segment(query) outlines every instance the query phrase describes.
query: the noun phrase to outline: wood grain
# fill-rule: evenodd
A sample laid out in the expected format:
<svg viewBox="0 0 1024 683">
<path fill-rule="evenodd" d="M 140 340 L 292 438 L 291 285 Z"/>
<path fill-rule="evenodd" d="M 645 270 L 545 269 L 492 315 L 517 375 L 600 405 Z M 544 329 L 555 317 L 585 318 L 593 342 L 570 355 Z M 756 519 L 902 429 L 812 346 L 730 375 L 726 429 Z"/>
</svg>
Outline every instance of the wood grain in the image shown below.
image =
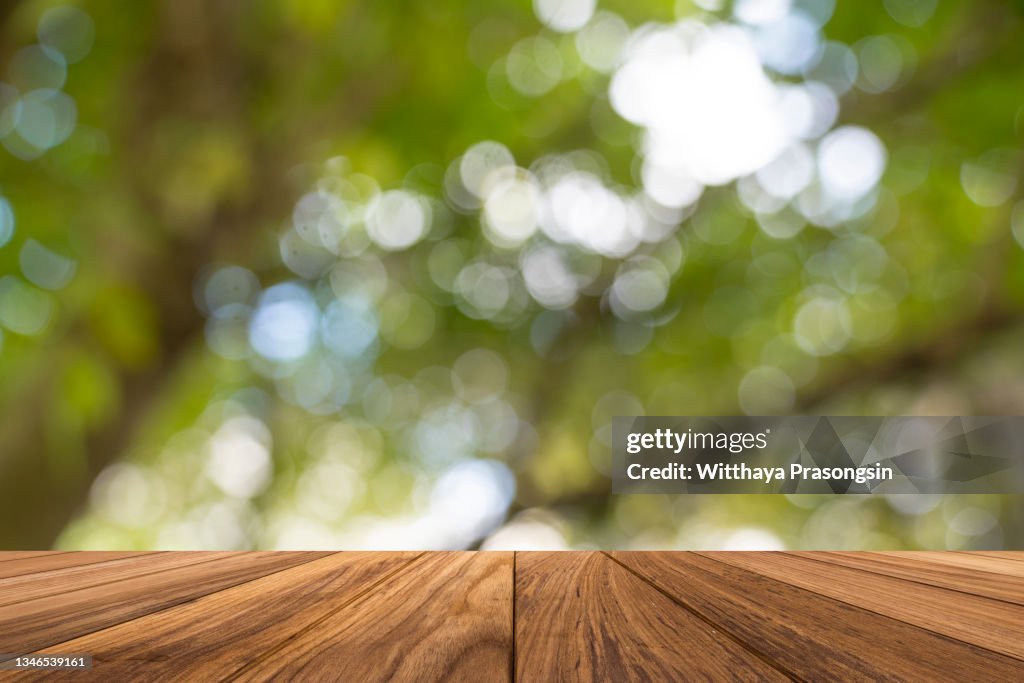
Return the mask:
<svg viewBox="0 0 1024 683">
<path fill-rule="evenodd" d="M 599 553 L 521 553 L 517 555 L 516 604 L 516 680 L 521 682 L 614 680 L 619 681 L 750 680 L 788 680 L 782 671 L 684 608 L 630 572 Z"/>
<path fill-rule="evenodd" d="M 89 552 L 57 552 L 33 553 L 28 556 L 4 560 L 0 560 L 0 579 L 29 574 L 33 574 L 59 568 L 91 564 L 108 560 L 135 555 L 141 555 L 141 553 L 91 551 Z"/>
<path fill-rule="evenodd" d="M 41 553 L 0 554 L 0 565 L 14 573 L 0 579 L 0 653 L 89 653 L 95 658 L 92 671 L 1 672 L 0 680 L 171 681 L 532 681 L 795 680 L 1024 681 L 1024 553 L 864 553 L 842 552 L 808 553 L 376 553 Z"/>
<path fill-rule="evenodd" d="M 65 551 L 0 551 L 0 562 L 5 562 L 13 560 L 22 559 L 40 556 L 69 554 Z"/>
<path fill-rule="evenodd" d="M 911 581 L 1005 601 L 1024 606 L 1024 579 L 1010 578 L 1006 575 L 987 571 L 971 570 L 959 566 L 930 561 L 915 556 L 912 562 L 888 552 L 853 552 L 832 551 L 828 552 L 794 552 L 790 554 L 822 562 L 841 565 L 882 575 L 905 579 Z"/>
<path fill-rule="evenodd" d="M 142 576 L 133 576 L 126 579 L 0 607 L 0 653 L 27 653 L 171 606 L 321 557 L 324 553 L 285 553 L 255 552 L 251 553 L 218 553 L 206 561 Z"/>
<path fill-rule="evenodd" d="M 100 563 L 113 560 L 143 556 L 149 553 L 89 551 L 87 552 L 47 553 L 0 563 L 0 579 L 29 574 L 36 574 L 53 570 Z"/>
<path fill-rule="evenodd" d="M 148 615 L 46 648 L 45 653 L 92 653 L 95 667 L 91 672 L 65 671 L 50 676 L 50 680 L 124 680 L 129 681 L 184 680 L 210 681 L 227 679 L 264 653 L 270 652 L 349 604 L 410 563 L 419 553 L 337 553 L 211 594 L 185 604 Z"/>
<path fill-rule="evenodd" d="M 183 552 L 179 553 L 135 553 L 101 562 L 80 563 L 30 574 L 21 574 L 0 580 L 0 606 L 6 605 L 83 589 L 102 584 L 119 582 L 132 577 L 147 575 L 171 569 L 209 561 L 224 556 L 221 552 Z"/>
<path fill-rule="evenodd" d="M 974 571 L 979 571 L 1010 576 L 1024 577 L 1024 563 L 1012 559 L 969 553 L 938 551 L 893 551 L 886 554 L 891 556 L 902 558 L 910 562 L 925 561 L 965 568 Z"/>
<path fill-rule="evenodd" d="M 466 681 L 471 683 L 511 680 L 513 555 L 509 553 L 431 553 L 347 608 L 337 612 L 255 661 L 237 677 L 244 681 Z"/>
<path fill-rule="evenodd" d="M 612 553 L 613 558 L 666 590 L 678 601 L 757 650 L 766 658 L 779 663 L 799 678 L 820 679 L 824 675 L 833 680 L 976 680 L 982 671 L 986 680 L 1023 680 L 1024 662 L 940 635 L 729 564 L 695 554 L 650 552 L 646 553 Z"/>
<path fill-rule="evenodd" d="M 959 551 L 959 552 L 977 556 L 990 557 L 1020 562 L 1024 562 L 1024 555 L 1019 551 Z"/>
<path fill-rule="evenodd" d="M 813 559 L 780 553 L 731 552 L 706 554 L 715 560 L 748 570 L 767 577 L 937 633 L 1006 655 L 1024 660 L 1024 607 L 1000 601 L 837 565 L 826 565 Z"/>
</svg>

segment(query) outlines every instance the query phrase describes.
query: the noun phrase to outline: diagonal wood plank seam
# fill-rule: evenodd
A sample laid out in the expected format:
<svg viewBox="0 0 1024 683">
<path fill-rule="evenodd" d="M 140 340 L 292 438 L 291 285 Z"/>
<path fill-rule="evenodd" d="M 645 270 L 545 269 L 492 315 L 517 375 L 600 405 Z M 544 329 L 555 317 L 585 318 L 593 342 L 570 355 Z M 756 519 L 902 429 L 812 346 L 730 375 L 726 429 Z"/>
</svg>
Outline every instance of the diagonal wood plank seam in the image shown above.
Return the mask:
<svg viewBox="0 0 1024 683">
<path fill-rule="evenodd" d="M 716 615 L 729 625 L 729 631 L 748 642 L 753 642 L 802 676 L 817 679 L 827 670 L 829 679 L 978 680 L 978 672 L 985 672 L 984 680 L 1022 680 L 1022 660 L 953 638 L 943 637 L 898 618 L 888 618 L 821 594 L 734 565 L 729 561 L 716 562 L 695 553 L 614 553 L 615 558 L 663 586 L 679 600 L 690 602 L 697 610 Z M 956 624 L 958 613 L 955 602 L 940 602 L 946 622 Z M 1011 629 L 1019 643 L 1023 621 L 1015 621 Z M 771 562 L 776 553 L 750 553 Z"/>
<path fill-rule="evenodd" d="M 0 558 L 0 563 L 27 559 L 43 555 L 53 556 L 62 555 L 67 555 L 71 551 L 5 551 L 4 554 L 13 556 Z"/>
<path fill-rule="evenodd" d="M 729 630 L 686 603 L 645 576 L 640 574 L 621 562 L 610 553 L 606 551 L 600 551 L 602 555 L 619 567 L 642 581 L 654 589 L 706 625 L 715 633 L 720 634 L 724 636 L 765 664 L 793 680 L 798 681 L 806 681 L 806 679 L 800 676 L 744 640 L 738 637 Z"/>
<path fill-rule="evenodd" d="M 887 613 L 862 601 L 855 601 L 844 595 L 840 595 L 835 591 L 822 590 L 818 587 L 810 587 L 795 581 L 783 580 L 762 571 L 755 571 L 751 569 L 723 559 L 714 553 L 694 552 L 693 554 L 723 565 L 732 567 L 757 575 L 766 580 L 784 585 L 812 595 L 823 596 L 861 611 L 870 613 L 895 623 L 908 623 L 922 630 L 953 643 L 963 643 L 1002 656 L 1008 656 L 1018 660 L 1024 660 L 1017 652 L 1004 650 L 964 637 L 939 630 L 928 620 L 913 620 Z M 931 585 L 927 589 L 959 593 L 973 600 L 990 600 L 1017 607 L 1015 604 L 989 598 L 981 598 L 975 595 Z M 869 575 L 871 574 L 861 569 L 832 565 L 837 570 Z M 915 583 L 901 578 L 886 576 L 883 580 L 911 583 Z M 795 557 L 799 562 L 807 559 L 782 552 L 777 554 L 782 557 Z M 960 621 L 967 621 L 962 613 Z"/>
<path fill-rule="evenodd" d="M 1000 575 L 1006 575 L 1024 578 L 1024 563 L 1002 558 L 995 558 L 983 556 L 975 553 L 968 553 L 933 551 L 917 551 L 913 552 L 901 551 L 888 551 L 886 555 L 914 561 L 923 559 L 927 562 L 964 569 L 968 569 L 975 573 L 980 570 L 986 573 L 994 572 Z"/>
<path fill-rule="evenodd" d="M 29 574 L 32 579 L 47 578 L 47 575 L 59 574 L 70 569 L 92 569 L 103 566 L 122 564 L 133 560 L 137 557 L 150 557 L 161 554 L 157 551 L 152 552 L 139 552 L 137 556 L 99 561 L 93 563 L 78 565 L 68 568 L 58 568 L 42 572 Z M 217 557 L 195 562 L 190 565 L 180 565 L 171 567 L 155 568 L 151 571 L 138 573 L 132 576 L 137 577 L 148 576 L 176 570 L 182 566 L 193 566 L 221 559 Z M 67 592 L 73 592 L 83 590 L 90 590 L 94 588 L 118 582 L 123 579 L 119 577 L 106 581 L 97 581 Z M 14 605 L 32 600 L 32 596 L 21 599 L 12 599 L 6 602 L 0 600 L 0 606 Z M 21 579 L 26 575 L 16 575 L 9 577 L 5 577 L 3 580 L 13 583 L 12 579 Z"/>
<path fill-rule="evenodd" d="M 292 633 L 278 642 L 275 646 L 265 651 L 234 672 L 227 676 L 225 680 L 233 681 L 250 672 L 279 652 L 286 648 L 289 643 L 310 632 L 345 608 L 356 606 L 367 598 L 375 589 L 423 558 L 426 553 L 420 553 L 395 568 L 386 572 L 347 599 L 342 601 L 334 608 L 330 610 L 312 622 Z M 311 562 L 325 561 L 331 559 L 332 555 Z M 293 567 L 281 571 L 290 571 Z"/>
<path fill-rule="evenodd" d="M 218 587 L 204 593 L 198 593 L 187 598 L 169 601 L 160 607 L 144 614 L 147 615 L 178 608 L 201 599 L 213 593 L 243 585 L 262 578 L 290 570 L 320 558 L 310 558 L 310 559 L 276 569 L 263 574 Z M 31 651 L 40 651 L 63 643 L 68 638 L 59 638 L 34 646 Z M 224 559 L 223 555 L 187 565 L 191 567 L 213 564 Z M 142 576 L 149 576 L 173 572 L 181 566 L 160 571 L 147 573 L 140 575 L 133 576 L 132 579 L 136 579 Z M 74 637 L 76 638 L 105 630 L 109 625 L 94 629 L 86 630 Z M 61 595 L 68 595 L 78 592 L 91 591 L 98 586 L 92 586 L 71 591 Z M 99 584 L 99 586 L 107 585 L 119 582 L 115 581 Z M 142 614 L 128 620 L 137 618 Z M 1 661 L 10 661 L 7 659 Z"/>
<path fill-rule="evenodd" d="M 983 564 L 971 570 L 954 564 L 940 562 L 933 558 L 912 557 L 913 563 L 893 552 L 871 553 L 848 551 L 838 551 L 821 558 L 831 564 L 856 568 L 872 572 L 877 576 L 886 576 L 924 582 L 923 585 L 965 591 L 970 594 L 986 597 L 1024 607 L 1024 581 L 1007 580 L 1007 575 L 1024 579 L 1024 565 L 1018 574 L 994 571 L 990 565 L 986 571 Z M 792 552 L 791 554 L 812 559 L 819 557 L 820 553 Z"/>
<path fill-rule="evenodd" d="M 882 577 L 904 581 L 932 589 L 939 588 L 964 595 L 975 597 L 982 597 L 986 599 L 1001 602 L 1013 606 L 1020 606 L 1020 603 L 996 596 L 988 595 L 980 596 L 976 593 L 949 585 L 939 585 L 922 580 L 885 573 L 881 567 L 874 569 L 859 566 L 855 567 L 835 562 L 826 557 L 814 557 L 802 554 L 798 555 L 787 552 L 783 554 L 828 566 L 838 566 Z M 716 559 L 708 553 L 697 551 L 699 555 L 713 559 Z"/>
<path fill-rule="evenodd" d="M 1018 562 L 1024 562 L 1024 558 L 1012 553 L 1014 551 L 955 551 L 959 554 L 970 555 L 978 555 L 1010 560 Z"/>
<path fill-rule="evenodd" d="M 7 652 L 90 652 L 111 680 L 170 680 L 193 677 L 237 681 L 347 676 L 355 680 L 569 680 L 613 676 L 617 680 L 715 678 L 753 680 L 817 680 L 822 677 L 899 679 L 1024 680 L 1024 555 L 961 553 L 710 553 L 579 552 L 373 553 L 328 551 L 304 553 L 65 554 L 4 556 L 11 577 L 0 580 L 0 600 L 19 600 L 0 613 L 0 650 Z M 76 680 L 70 673 L 54 680 Z"/>
<path fill-rule="evenodd" d="M 0 581 L 16 580 L 20 577 L 28 575 L 36 577 L 58 572 L 100 564 L 114 560 L 131 560 L 141 556 L 152 556 L 160 553 L 146 552 L 132 553 L 126 552 L 90 551 L 79 553 L 54 553 L 49 555 L 14 558 L 10 561 L 0 562 Z"/>
<path fill-rule="evenodd" d="M 132 579 L 172 572 L 186 566 L 195 567 L 201 565 L 222 561 L 224 556 L 214 556 L 204 559 L 197 559 L 197 561 L 170 567 L 156 568 L 151 571 L 142 572 L 132 575 Z M 106 581 L 98 581 L 66 592 L 65 596 L 78 592 L 88 591 L 103 586 L 118 583 L 122 581 L 123 577 L 116 577 Z M 18 604 L 23 601 L 16 600 L 7 603 L 3 603 L 3 606 Z M 96 563 L 88 565 L 81 565 L 87 567 L 94 567 L 102 563 Z M 150 553 L 140 553 L 140 556 L 145 555 L 150 555 Z M 122 562 L 119 560 L 112 560 L 109 562 Z M 161 609 L 167 609 L 175 605 L 172 605 Z M 284 571 L 284 569 L 278 571 Z"/>
<path fill-rule="evenodd" d="M 792 588 L 817 597 L 826 597 L 864 612 L 867 612 L 894 623 L 906 624 L 910 622 L 885 614 L 863 604 L 819 592 L 795 583 L 789 583 L 764 574 L 758 574 L 762 579 Z M 994 654 L 1005 656 L 1012 656 L 991 648 L 961 640 L 919 623 L 915 623 L 911 625 L 952 643 L 967 644 L 985 650 Z M 696 552 L 695 554 L 720 564 L 736 567 L 708 553 Z M 851 571 L 863 571 L 857 569 Z"/>
</svg>

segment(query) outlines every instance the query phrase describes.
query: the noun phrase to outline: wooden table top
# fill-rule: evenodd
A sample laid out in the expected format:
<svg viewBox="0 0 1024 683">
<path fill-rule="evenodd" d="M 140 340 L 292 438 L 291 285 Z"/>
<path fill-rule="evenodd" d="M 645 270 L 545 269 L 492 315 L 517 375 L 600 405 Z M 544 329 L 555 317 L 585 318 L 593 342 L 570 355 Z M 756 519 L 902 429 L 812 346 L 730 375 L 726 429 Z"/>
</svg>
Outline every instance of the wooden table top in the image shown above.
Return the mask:
<svg viewBox="0 0 1024 683">
<path fill-rule="evenodd" d="M 1024 680 L 1024 553 L 976 552 L 867 553 L 863 552 L 724 553 L 704 552 L 246 552 L 121 553 L 0 552 L 0 654 L 56 653 L 93 655 L 91 671 L 0 671 L 0 680 L 290 680 L 397 681 L 750 680 Z"/>
</svg>

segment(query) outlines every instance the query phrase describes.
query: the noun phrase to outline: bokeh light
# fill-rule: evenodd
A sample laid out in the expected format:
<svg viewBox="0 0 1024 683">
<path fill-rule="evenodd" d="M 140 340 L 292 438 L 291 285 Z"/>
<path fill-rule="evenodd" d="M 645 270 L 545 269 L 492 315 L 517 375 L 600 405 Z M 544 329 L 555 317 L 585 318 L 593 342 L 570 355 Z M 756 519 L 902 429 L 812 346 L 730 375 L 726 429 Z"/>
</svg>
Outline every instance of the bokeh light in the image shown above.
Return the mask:
<svg viewBox="0 0 1024 683">
<path fill-rule="evenodd" d="M 0 79 L 0 364 L 4 438 L 36 471 L 43 500 L 88 500 L 46 535 L 61 548 L 819 548 L 1004 547 L 1020 532 L 1010 500 L 985 497 L 618 497 L 607 494 L 613 415 L 970 412 L 996 414 L 1024 409 L 1018 346 L 1021 257 L 1024 246 L 1019 96 L 1016 16 L 990 24 L 931 0 L 839 5 L 832 0 L 698 0 L 657 7 L 579 0 L 536 0 L 518 7 L 485 3 L 459 15 L 369 5 L 357 23 L 327 4 L 269 3 L 254 15 L 133 6 L 117 13 L 59 3 L 25 4 L 3 28 L 8 46 Z M 30 444 L 29 434 L 52 434 L 52 443 Z"/>
</svg>

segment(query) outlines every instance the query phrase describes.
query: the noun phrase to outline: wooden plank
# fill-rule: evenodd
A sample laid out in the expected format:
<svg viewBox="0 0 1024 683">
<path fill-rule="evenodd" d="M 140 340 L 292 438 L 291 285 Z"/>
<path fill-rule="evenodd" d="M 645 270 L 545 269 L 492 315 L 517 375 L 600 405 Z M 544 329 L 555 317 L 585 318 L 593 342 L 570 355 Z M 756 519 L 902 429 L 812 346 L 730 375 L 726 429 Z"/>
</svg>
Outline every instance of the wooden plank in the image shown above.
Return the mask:
<svg viewBox="0 0 1024 683">
<path fill-rule="evenodd" d="M 90 652 L 97 658 L 92 672 L 25 672 L 25 680 L 192 680 L 304 678 L 337 680 L 689 680 L 694 678 L 763 679 L 784 674 L 807 679 L 1024 680 L 1024 617 L 1020 603 L 1019 560 L 996 553 L 614 553 L 518 553 L 432 553 L 427 555 L 380 553 L 159 553 L 133 555 L 0 579 L 0 652 Z"/>
<path fill-rule="evenodd" d="M 582 680 L 647 681 L 717 680 L 788 680 L 783 672 L 686 609 L 600 553 L 516 553 L 516 680 L 525 682 Z"/>
<path fill-rule="evenodd" d="M 124 557 L 99 563 L 67 567 L 33 574 L 18 575 L 0 580 L 0 606 L 8 605 L 79 590 L 103 584 L 123 581 L 127 579 L 209 561 L 224 557 L 224 553 L 208 551 L 188 552 L 132 553 Z"/>
<path fill-rule="evenodd" d="M 321 557 L 326 553 L 290 553 L 250 552 L 246 553 L 220 553 L 212 560 L 164 571 L 0 607 L 0 653 L 27 653 L 166 608 L 278 571 Z"/>
<path fill-rule="evenodd" d="M 1013 560 L 988 556 L 984 556 L 973 553 L 965 553 L 945 551 L 886 551 L 886 555 L 894 557 L 901 557 L 913 560 L 922 560 L 979 571 L 1020 577 L 1024 577 L 1024 564 Z"/>
<path fill-rule="evenodd" d="M 1024 552 L 1020 551 L 959 551 L 969 555 L 986 557 L 990 557 L 1021 562 L 1024 562 Z"/>
<path fill-rule="evenodd" d="M 674 599 L 762 653 L 766 658 L 780 663 L 798 677 L 817 680 L 1023 680 L 1024 662 L 933 633 L 915 626 L 746 570 L 696 554 L 657 552 L 641 553 L 615 552 L 613 558 L 668 592 Z"/>
<path fill-rule="evenodd" d="M 1005 602 L 871 573 L 860 570 L 782 553 L 725 552 L 705 554 L 716 560 L 795 586 L 968 643 L 1019 659 L 1024 660 L 1024 608 Z"/>
<path fill-rule="evenodd" d="M 91 653 L 95 660 L 91 675 L 99 680 L 190 680 L 207 681 L 228 679 L 262 653 L 267 653 L 351 603 L 418 557 L 421 553 L 352 553 L 338 553 L 202 597 L 186 604 L 158 612 L 43 649 L 53 653 Z M 50 680 L 81 680 L 81 671 L 52 672 Z"/>
<path fill-rule="evenodd" d="M 7 578 L 50 571 L 63 568 L 94 564 L 119 559 L 138 556 L 148 554 L 143 553 L 92 551 L 82 552 L 51 553 L 0 563 L 0 580 Z"/>
<path fill-rule="evenodd" d="M 789 554 L 832 564 L 837 564 L 878 574 L 894 577 L 1013 603 L 1024 606 L 1024 579 L 929 561 L 916 557 L 908 558 L 891 556 L 890 553 L 830 551 L 826 552 L 793 552 Z"/>
<path fill-rule="evenodd" d="M 53 555 L 64 554 L 68 554 L 68 551 L 0 551 L 0 562 L 6 562 L 12 560 L 24 559 L 33 557 Z"/>
<path fill-rule="evenodd" d="M 513 557 L 511 553 L 481 553 L 432 553 L 412 563 L 367 595 L 257 659 L 239 674 L 238 680 L 259 681 L 285 678 L 296 680 L 393 681 L 460 681 L 479 682 L 511 680 Z"/>
</svg>

